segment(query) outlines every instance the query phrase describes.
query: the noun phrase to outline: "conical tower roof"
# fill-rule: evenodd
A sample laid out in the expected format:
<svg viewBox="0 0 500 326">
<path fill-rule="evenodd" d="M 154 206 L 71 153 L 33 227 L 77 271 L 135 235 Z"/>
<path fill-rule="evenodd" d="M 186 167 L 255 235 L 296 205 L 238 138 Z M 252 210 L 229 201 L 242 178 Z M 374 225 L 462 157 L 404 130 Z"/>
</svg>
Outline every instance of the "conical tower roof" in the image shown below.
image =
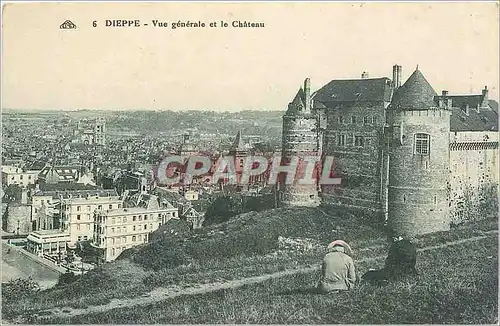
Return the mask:
<svg viewBox="0 0 500 326">
<path fill-rule="evenodd" d="M 438 95 L 423 75 L 417 68 L 404 84 L 396 90 L 391 103 L 392 107 L 399 110 L 425 110 L 436 105 L 433 98 Z"/>
<path fill-rule="evenodd" d="M 300 88 L 291 103 L 289 103 L 288 108 L 288 109 L 285 114 L 294 114 L 302 112 L 305 110 L 305 94 L 302 88 Z"/>
<path fill-rule="evenodd" d="M 230 149 L 232 151 L 244 151 L 246 150 L 242 137 L 241 131 L 238 131 L 238 132 L 232 145 Z"/>
</svg>

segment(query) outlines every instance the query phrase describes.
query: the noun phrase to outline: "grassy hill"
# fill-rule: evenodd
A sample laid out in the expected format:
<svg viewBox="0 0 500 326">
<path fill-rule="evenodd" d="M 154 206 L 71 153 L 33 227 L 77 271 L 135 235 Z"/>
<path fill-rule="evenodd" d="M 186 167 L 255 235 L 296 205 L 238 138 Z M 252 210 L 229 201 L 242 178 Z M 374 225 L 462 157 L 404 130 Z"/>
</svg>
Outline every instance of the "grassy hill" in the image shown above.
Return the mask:
<svg viewBox="0 0 500 326">
<path fill-rule="evenodd" d="M 261 212 L 252 212 L 240 215 L 222 224 L 209 226 L 198 231 L 190 231 L 174 223 L 163 226 L 155 235 L 152 243 L 125 251 L 117 261 L 105 264 L 71 284 L 50 289 L 14 302 L 2 302 L 4 319 L 13 320 L 21 316 L 28 317 L 40 311 L 54 307 L 71 307 L 80 308 L 108 303 L 113 298 L 137 297 L 155 288 L 175 285 L 181 288 L 203 283 L 219 282 L 293 269 L 299 266 L 310 266 L 318 263 L 324 254 L 326 245 L 334 239 L 343 239 L 349 242 L 353 248 L 355 261 L 377 255 L 384 255 L 387 249 L 386 238 L 381 229 L 352 216 L 324 207 L 312 208 L 278 209 Z M 480 234 L 484 231 L 498 228 L 496 221 L 485 221 L 463 227 L 453 231 L 433 234 L 416 239 L 419 246 L 435 244 Z M 202 320 L 202 309 L 200 315 L 194 319 L 198 323 L 227 321 L 220 316 Z M 260 285 L 251 289 L 266 299 L 265 287 L 260 290 Z M 133 309 L 138 321 L 146 318 L 141 312 Z M 358 264 L 358 269 L 362 272 L 373 266 Z M 237 300 L 248 301 L 247 293 Z M 189 323 L 191 319 L 183 319 L 176 322 Z M 290 286 L 296 281 L 282 280 Z M 206 300 L 195 296 L 192 301 Z M 250 318 L 250 322 L 257 323 L 257 319 Z M 107 319 L 106 314 L 96 318 Z M 171 312 L 179 306 L 172 305 Z M 178 311 L 171 316 L 180 316 Z M 81 322 L 86 319 L 77 319 Z"/>
<path fill-rule="evenodd" d="M 419 255 L 417 265 L 420 275 L 415 279 L 404 280 L 380 287 L 369 285 L 362 285 L 352 291 L 331 295 L 312 294 L 310 290 L 316 281 L 316 273 L 300 274 L 233 289 L 222 290 L 205 294 L 186 296 L 143 307 L 123 308 L 114 309 L 106 312 L 89 314 L 72 318 L 58 318 L 50 319 L 50 323 L 91 323 L 95 324 L 110 323 L 122 324 L 126 323 L 143 324 L 159 323 L 166 324 L 216 324 L 220 323 L 237 324 L 437 324 L 497 324 L 498 302 L 498 244 L 495 236 L 484 240 L 470 243 L 466 246 L 454 246 L 424 252 Z"/>
<path fill-rule="evenodd" d="M 43 291 L 36 295 L 12 303 L 2 302 L 4 315 L 9 316 L 29 315 L 39 310 L 60 306 L 81 307 L 106 303 L 114 298 L 133 297 L 149 291 L 155 287 L 175 284 L 184 287 L 194 284 L 221 281 L 279 271 L 294 267 L 300 264 L 316 264 L 323 254 L 325 246 L 334 239 L 341 238 L 350 242 L 354 249 L 376 242 L 383 243 L 384 236 L 379 229 L 366 225 L 349 215 L 341 216 L 327 209 L 307 208 L 280 209 L 247 213 L 237 216 L 222 224 L 212 225 L 196 231 L 188 231 L 174 225 L 170 231 L 167 224 L 154 235 L 155 241 L 149 244 L 127 250 L 115 262 L 107 263 L 83 276 L 74 283 Z"/>
</svg>

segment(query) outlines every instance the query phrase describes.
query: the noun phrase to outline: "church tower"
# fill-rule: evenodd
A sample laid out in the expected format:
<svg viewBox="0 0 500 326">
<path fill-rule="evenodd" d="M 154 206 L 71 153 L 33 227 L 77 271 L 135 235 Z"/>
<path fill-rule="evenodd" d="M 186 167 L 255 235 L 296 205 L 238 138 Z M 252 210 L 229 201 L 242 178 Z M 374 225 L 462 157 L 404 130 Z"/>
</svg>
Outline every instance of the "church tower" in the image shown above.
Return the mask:
<svg viewBox="0 0 500 326">
<path fill-rule="evenodd" d="M 451 106 L 451 99 L 443 98 L 438 98 L 436 93 L 421 72 L 417 68 L 404 84 L 396 89 L 388 113 L 389 178 L 388 187 L 388 226 L 400 236 L 411 236 L 449 229 L 450 224 L 448 210 L 448 192 L 447 188 L 449 175 L 449 141 Z"/>
<path fill-rule="evenodd" d="M 103 118 L 96 118 L 94 125 L 94 144 L 101 145 L 99 146 L 104 146 L 105 144 L 105 135 L 106 131 L 105 124 L 105 119 Z"/>
<path fill-rule="evenodd" d="M 304 87 L 300 89 L 292 102 L 288 105 L 288 109 L 283 117 L 282 160 L 285 164 L 290 162 L 294 157 L 298 157 L 298 164 L 297 173 L 292 185 L 281 182 L 280 189 L 280 202 L 282 206 L 307 206 L 314 207 L 320 205 L 320 200 L 318 192 L 318 184 L 298 184 L 296 181 L 302 177 L 305 170 L 305 163 L 304 158 L 307 156 L 318 156 L 319 145 L 318 128 L 318 116 L 311 111 L 311 99 L 310 80 L 308 77 L 304 83 Z"/>
</svg>

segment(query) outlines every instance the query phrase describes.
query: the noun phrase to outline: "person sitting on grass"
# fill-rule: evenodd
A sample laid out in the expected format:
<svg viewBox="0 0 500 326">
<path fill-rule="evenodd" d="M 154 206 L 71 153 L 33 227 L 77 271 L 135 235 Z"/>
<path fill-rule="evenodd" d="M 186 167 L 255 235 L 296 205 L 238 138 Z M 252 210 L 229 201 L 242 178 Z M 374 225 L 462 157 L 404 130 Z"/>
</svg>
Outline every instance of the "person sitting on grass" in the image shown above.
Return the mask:
<svg viewBox="0 0 500 326">
<path fill-rule="evenodd" d="M 352 255 L 352 251 L 349 245 L 345 242 L 341 240 L 336 240 L 327 247 L 327 253 L 322 261 L 321 274 L 317 287 L 318 292 L 323 293 L 328 293 L 341 290 L 350 290 L 355 286 L 356 278 L 354 263 L 350 255 Z"/>
<path fill-rule="evenodd" d="M 395 237 L 391 246 L 389 250 L 388 256 L 386 260 L 384 269 L 388 278 L 391 279 L 398 279 L 405 276 L 413 276 L 418 275 L 416 268 L 416 261 L 417 255 L 416 248 L 415 244 L 406 239 L 404 239 L 401 237 Z"/>
<path fill-rule="evenodd" d="M 382 285 L 391 280 L 397 280 L 403 277 L 418 275 L 416 268 L 416 259 L 417 253 L 415 244 L 408 240 L 401 237 L 392 237 L 392 243 L 389 249 L 388 256 L 386 259 L 384 268 L 380 270 L 375 270 L 371 269 L 362 276 L 362 280 L 378 285 Z"/>
</svg>

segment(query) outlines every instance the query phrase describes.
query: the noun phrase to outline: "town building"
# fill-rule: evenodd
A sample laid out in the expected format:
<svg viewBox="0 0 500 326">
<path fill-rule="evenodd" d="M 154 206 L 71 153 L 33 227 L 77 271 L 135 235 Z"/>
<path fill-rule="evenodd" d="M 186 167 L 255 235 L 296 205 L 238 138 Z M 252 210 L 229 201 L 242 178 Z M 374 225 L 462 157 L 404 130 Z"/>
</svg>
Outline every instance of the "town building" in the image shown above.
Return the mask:
<svg viewBox="0 0 500 326">
<path fill-rule="evenodd" d="M 68 233 L 62 232 L 59 230 L 55 229 L 53 230 L 41 230 L 32 232 L 28 235 L 27 240 L 26 249 L 31 252 L 40 256 L 46 255 L 51 256 L 60 254 L 64 254 L 66 251 L 66 244 L 70 241 L 70 237 Z"/>
<path fill-rule="evenodd" d="M 281 188 L 281 204 L 291 206 L 317 206 L 316 196 L 320 195 L 324 203 L 338 206 L 363 215 L 382 216 L 391 228 L 401 235 L 413 235 L 449 229 L 450 224 L 473 220 L 496 213 L 498 202 L 498 102 L 489 99 L 487 86 L 480 94 L 468 95 L 450 95 L 447 90 L 438 95 L 418 68 L 402 84 L 402 67 L 396 64 L 393 68 L 393 78 L 369 78 L 365 72 L 360 79 L 333 80 L 309 96 L 309 79 L 299 91 L 283 117 L 283 157 L 298 155 L 305 151 L 315 152 L 322 156 L 334 156 L 334 176 L 341 178 L 341 185 L 321 186 L 316 193 L 313 187 L 298 192 L 295 186 Z"/>
<path fill-rule="evenodd" d="M 133 207 L 107 210 L 96 212 L 94 229 L 93 246 L 102 250 L 102 259 L 105 261 L 110 261 L 116 258 L 125 250 L 140 244 L 147 243 L 150 235 L 154 231 L 171 218 L 179 218 L 178 213 L 178 209 L 170 205 L 166 207 L 161 207 L 157 203 L 156 207 L 144 208 L 146 207 Z"/>
<path fill-rule="evenodd" d="M 83 166 L 58 166 L 48 165 L 41 170 L 38 175 L 38 179 L 40 184 L 46 183 L 50 184 L 63 183 L 75 183 L 88 184 L 95 185 L 93 174 L 87 167 Z"/>
<path fill-rule="evenodd" d="M 2 175 L 2 183 L 4 186 L 15 185 L 26 186 L 35 184 L 38 178 L 40 171 L 36 170 L 26 170 L 20 167 L 15 166 L 3 165 L 1 169 Z"/>
<path fill-rule="evenodd" d="M 91 145 L 106 146 L 106 123 L 104 118 L 99 117 L 92 120 L 82 119 L 78 121 L 76 128 L 73 133 L 72 143 L 78 143 L 86 145 Z"/>
<path fill-rule="evenodd" d="M 122 208 L 123 203 L 123 199 L 117 194 L 116 190 L 108 190 L 99 189 L 95 190 L 85 190 L 62 194 L 60 196 L 61 230 L 69 232 L 70 237 L 69 246 L 74 247 L 77 242 L 90 240 L 93 238 L 94 226 L 94 212 L 99 211 L 110 210 Z"/>
</svg>

